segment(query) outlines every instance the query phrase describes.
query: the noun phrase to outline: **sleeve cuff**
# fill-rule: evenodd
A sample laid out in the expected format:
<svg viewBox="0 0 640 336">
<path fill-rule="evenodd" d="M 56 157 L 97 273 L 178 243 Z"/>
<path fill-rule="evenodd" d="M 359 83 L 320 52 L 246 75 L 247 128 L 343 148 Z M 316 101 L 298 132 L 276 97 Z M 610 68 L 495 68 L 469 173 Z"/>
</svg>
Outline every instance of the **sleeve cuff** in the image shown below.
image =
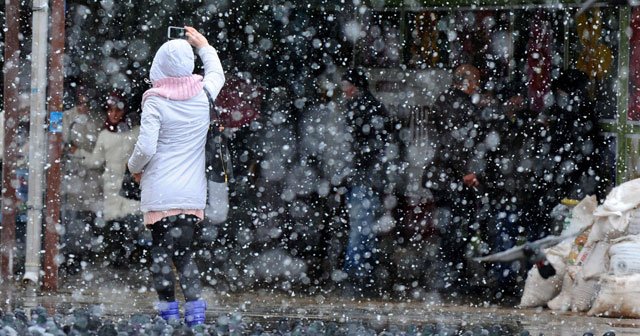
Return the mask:
<svg viewBox="0 0 640 336">
<path fill-rule="evenodd" d="M 196 51 L 198 54 L 199 55 L 201 56 L 201 53 L 206 51 L 206 50 L 210 48 L 215 50 L 210 44 L 207 45 L 200 48 L 197 48 Z"/>
</svg>

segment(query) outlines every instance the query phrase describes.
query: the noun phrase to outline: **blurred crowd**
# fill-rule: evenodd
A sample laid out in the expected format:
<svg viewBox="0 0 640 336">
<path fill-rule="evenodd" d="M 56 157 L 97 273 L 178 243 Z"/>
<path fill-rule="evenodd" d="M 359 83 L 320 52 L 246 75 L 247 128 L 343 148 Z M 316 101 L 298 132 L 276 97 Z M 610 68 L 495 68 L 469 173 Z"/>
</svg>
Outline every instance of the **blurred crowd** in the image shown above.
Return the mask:
<svg viewBox="0 0 640 336">
<path fill-rule="evenodd" d="M 120 183 L 139 130 L 140 100 L 148 86 L 145 62 L 150 62 L 152 46 L 166 36 L 137 30 L 154 21 L 208 22 L 211 36 L 217 39 L 227 80 L 216 104 L 229 115 L 225 131 L 230 140 L 234 177 L 229 182 L 229 217 L 221 224 L 202 222 L 197 254 L 203 282 L 224 292 L 260 288 L 298 292 L 386 298 L 427 298 L 433 291 L 450 298 L 478 295 L 497 300 L 518 295 L 528 267 L 526 259 L 502 264 L 478 264 L 470 258 L 502 251 L 528 240 L 534 240 L 561 230 L 550 213 L 563 198 L 578 199 L 595 194 L 601 199 L 611 183 L 605 143 L 598 122 L 590 77 L 579 70 L 555 71 L 550 93 L 514 69 L 510 52 L 500 58 L 479 55 L 486 46 L 463 42 L 462 33 L 455 40 L 472 55 L 466 58 L 455 50 L 426 48 L 437 35 L 455 31 L 450 28 L 424 36 L 415 47 L 425 55 L 410 60 L 414 71 L 440 69 L 452 79 L 441 86 L 431 84 L 419 94 L 436 95 L 423 116 L 413 121 L 382 103 L 369 68 L 347 66 L 380 59 L 381 50 L 387 50 L 394 66 L 402 63 L 394 42 L 381 49 L 379 39 L 367 40 L 364 59 L 357 58 L 356 47 L 342 27 L 350 27 L 341 7 L 313 12 L 278 5 L 268 11 L 260 4 L 218 15 L 194 2 L 175 9 L 163 8 L 161 3 L 140 6 L 112 3 L 113 7 L 96 10 L 76 3 L 69 12 L 67 86 L 68 110 L 63 114 L 64 174 L 62 180 L 61 273 L 80 273 L 89 265 L 127 268 L 149 264 L 149 232 L 144 230 L 138 202 L 120 196 Z M 24 213 L 27 194 L 28 122 L 18 126 L 18 206 Z M 425 128 L 421 137 L 406 139 L 412 123 Z M 18 237 L 24 237 L 24 215 L 18 215 Z M 379 35 L 397 39 L 396 28 Z M 476 31 L 506 34 L 506 29 L 488 29 Z M 396 88 L 398 101 L 408 96 Z M 423 15 L 421 20 L 434 20 L 435 16 Z M 531 98 L 531 89 L 540 90 Z M 530 55 L 542 53 L 532 49 Z"/>
<path fill-rule="evenodd" d="M 288 119 L 280 98 L 270 99 L 262 117 L 254 125 L 246 149 L 237 148 L 252 168 L 247 176 L 238 171 L 236 195 L 238 209 L 241 245 L 285 251 L 286 260 L 298 260 L 297 274 L 287 269 L 260 267 L 260 257 L 250 268 L 252 277 L 289 288 L 292 279 L 350 295 L 393 297 L 423 297 L 434 290 L 446 297 L 480 296 L 498 301 L 518 297 L 529 265 L 527 260 L 498 264 L 479 264 L 471 261 L 472 257 L 503 251 L 518 244 L 559 233 L 562 227 L 551 213 L 563 198 L 580 199 L 588 195 L 603 196 L 610 185 L 608 169 L 604 164 L 606 147 L 590 97 L 588 75 L 576 70 L 568 70 L 559 74 L 552 84 L 552 101 L 542 114 L 529 109 L 526 78 L 517 76 L 493 90 L 486 90 L 483 72 L 471 64 L 462 64 L 451 70 L 453 81 L 436 100 L 427 119 L 427 135 L 417 152 L 426 158 L 419 187 L 414 185 L 405 167 L 416 151 L 399 137 L 406 123 L 391 115 L 371 92 L 366 71 L 359 68 L 347 69 L 331 82 L 318 76 L 318 97 L 308 104 L 300 116 Z M 284 93 L 272 90 L 279 97 Z M 231 257 L 247 260 L 236 254 Z"/>
<path fill-rule="evenodd" d="M 437 98 L 424 122 L 428 133 L 416 148 L 409 148 L 400 135 L 407 122 L 391 115 L 372 92 L 368 72 L 362 68 L 341 69 L 316 76 L 312 85 L 315 90 L 303 103 L 295 99 L 287 86 L 265 88 L 246 74 L 229 75 L 232 89 L 259 93 L 244 101 L 245 108 L 226 113 L 242 115 L 226 131 L 230 141 L 234 173 L 229 185 L 231 210 L 225 223 L 205 221 L 199 225 L 198 256 L 203 282 L 226 292 L 266 287 L 274 290 L 333 293 L 358 297 L 423 298 L 436 291 L 448 299 L 478 295 L 499 301 L 519 296 L 528 265 L 526 260 L 497 264 L 477 264 L 470 258 L 496 252 L 561 231 L 550 212 L 563 198 L 580 199 L 587 195 L 603 196 L 609 184 L 604 163 L 605 144 L 588 93 L 589 78 L 578 70 L 563 71 L 552 83 L 553 101 L 542 114 L 528 108 L 526 79 L 516 75 L 502 86 L 486 91 L 482 71 L 469 63 L 451 69 L 452 82 Z M 126 161 L 138 136 L 139 114 L 135 96 L 116 89 L 103 96 L 78 81 L 72 84 L 73 106 L 64 113 L 63 131 L 64 147 L 62 189 L 61 272 L 74 275 L 89 266 L 130 268 L 149 265 L 149 231 L 144 229 L 138 202 L 120 196 Z M 407 175 L 407 163 L 416 152 L 425 162 L 417 184 Z M 235 93 L 222 91 L 221 98 L 233 100 Z M 228 102 L 218 101 L 219 108 L 232 108 Z"/>
</svg>

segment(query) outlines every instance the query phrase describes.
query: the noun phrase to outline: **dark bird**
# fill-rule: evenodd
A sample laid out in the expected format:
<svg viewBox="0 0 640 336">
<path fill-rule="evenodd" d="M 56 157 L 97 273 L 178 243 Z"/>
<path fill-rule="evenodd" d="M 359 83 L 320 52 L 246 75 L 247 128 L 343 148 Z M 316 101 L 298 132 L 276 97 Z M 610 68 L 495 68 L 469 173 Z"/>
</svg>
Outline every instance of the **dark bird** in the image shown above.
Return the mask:
<svg viewBox="0 0 640 336">
<path fill-rule="evenodd" d="M 567 235 L 555 236 L 551 235 L 535 241 L 526 243 L 500 252 L 482 257 L 473 258 L 474 261 L 481 262 L 507 262 L 522 259 L 528 259 L 534 263 L 545 258 L 543 250 L 549 247 L 554 246 L 568 238 L 577 236 L 574 234 L 572 235 Z"/>
<path fill-rule="evenodd" d="M 557 236 L 551 235 L 535 241 L 526 243 L 522 245 L 516 246 L 507 250 L 482 257 L 473 258 L 474 261 L 481 262 L 508 262 L 523 259 L 532 264 L 536 264 L 540 274 L 544 279 L 555 275 L 555 270 L 551 264 L 547 261 L 546 256 L 543 250 L 549 247 L 555 246 L 566 239 L 572 239 L 582 233 L 586 228 L 586 227 L 574 232 L 570 232 Z"/>
</svg>

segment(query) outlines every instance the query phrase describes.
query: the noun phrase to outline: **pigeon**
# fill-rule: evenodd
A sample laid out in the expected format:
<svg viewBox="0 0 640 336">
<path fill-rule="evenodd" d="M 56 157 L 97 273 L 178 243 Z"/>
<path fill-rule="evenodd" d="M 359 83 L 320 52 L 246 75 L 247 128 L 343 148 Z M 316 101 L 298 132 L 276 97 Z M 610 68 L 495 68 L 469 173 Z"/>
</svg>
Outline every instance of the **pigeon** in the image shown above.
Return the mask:
<svg viewBox="0 0 640 336">
<path fill-rule="evenodd" d="M 546 248 L 554 246 L 567 239 L 572 239 L 579 235 L 586 230 L 586 227 L 579 230 L 575 230 L 559 236 L 550 235 L 538 240 L 532 242 L 528 242 L 522 245 L 516 246 L 507 250 L 486 256 L 473 258 L 474 261 L 481 262 L 508 262 L 520 259 L 526 259 L 534 263 L 547 259 L 543 251 Z"/>
</svg>

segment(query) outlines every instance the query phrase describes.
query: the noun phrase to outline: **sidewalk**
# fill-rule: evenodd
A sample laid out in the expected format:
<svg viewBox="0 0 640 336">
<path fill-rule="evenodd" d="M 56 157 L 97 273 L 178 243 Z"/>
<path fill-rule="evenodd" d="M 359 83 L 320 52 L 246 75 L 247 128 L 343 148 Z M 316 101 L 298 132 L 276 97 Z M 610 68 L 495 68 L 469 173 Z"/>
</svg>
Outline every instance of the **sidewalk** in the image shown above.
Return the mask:
<svg viewBox="0 0 640 336">
<path fill-rule="evenodd" d="M 247 292 L 229 293 L 216 292 L 212 287 L 206 286 L 203 297 L 208 301 L 207 320 L 213 322 L 217 317 L 240 314 L 248 324 L 259 323 L 265 326 L 286 322 L 322 320 L 340 323 L 363 322 L 380 331 L 393 325 L 402 326 L 442 323 L 448 325 L 462 325 L 469 330 L 475 325 L 487 327 L 495 325 L 509 326 L 510 330 L 528 330 L 531 335 L 581 335 L 588 330 L 598 336 L 611 329 L 618 335 L 640 335 L 640 320 L 626 319 L 597 318 L 575 313 L 556 313 L 546 309 L 519 309 L 486 305 L 457 305 L 440 303 L 436 295 L 430 300 L 393 302 L 380 300 L 359 300 L 342 297 L 335 293 L 323 295 L 308 296 L 261 289 Z M 57 293 L 39 293 L 32 299 L 35 304 L 43 306 L 52 312 L 67 313 L 70 309 L 99 305 L 105 317 L 116 320 L 121 317 L 128 317 L 136 313 L 154 314 L 153 304 L 156 299 L 155 291 L 149 289 L 146 271 L 136 271 L 87 269 L 83 273 L 63 279 Z M 17 284 L 4 284 L 0 289 L 3 310 L 10 311 L 16 307 L 23 308 L 31 301 L 23 287 Z"/>
</svg>

